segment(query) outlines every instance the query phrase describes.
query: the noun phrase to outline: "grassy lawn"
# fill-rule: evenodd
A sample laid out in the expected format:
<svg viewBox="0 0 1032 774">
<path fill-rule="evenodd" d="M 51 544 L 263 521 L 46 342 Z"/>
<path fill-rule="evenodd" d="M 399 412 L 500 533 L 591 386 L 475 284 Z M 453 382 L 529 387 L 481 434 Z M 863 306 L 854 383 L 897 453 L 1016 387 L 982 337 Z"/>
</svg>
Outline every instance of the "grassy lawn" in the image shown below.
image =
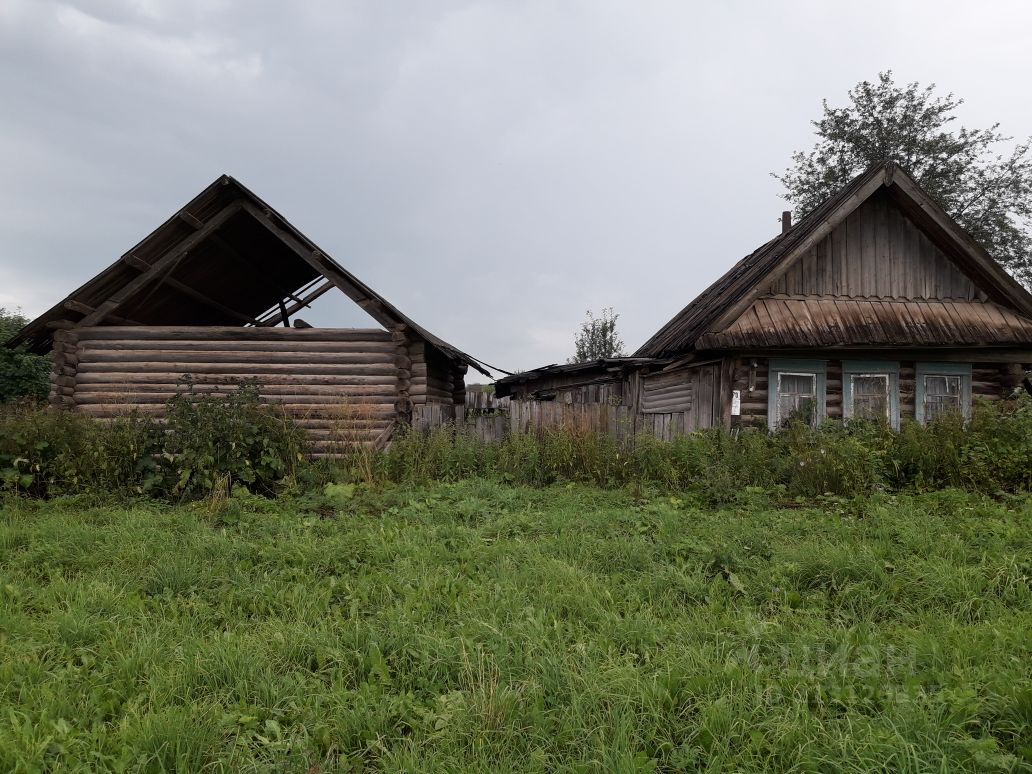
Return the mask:
<svg viewBox="0 0 1032 774">
<path fill-rule="evenodd" d="M 0 770 L 336 771 L 385 770 L 672 771 L 676 770 L 931 771 L 1032 771 L 1032 498 L 1002 503 L 956 491 L 777 508 L 757 491 L 726 510 L 707 510 L 676 498 L 572 487 L 527 489 L 476 479 L 459 483 L 279 500 L 234 499 L 216 515 L 201 507 L 8 501 L 0 516 Z"/>
</svg>

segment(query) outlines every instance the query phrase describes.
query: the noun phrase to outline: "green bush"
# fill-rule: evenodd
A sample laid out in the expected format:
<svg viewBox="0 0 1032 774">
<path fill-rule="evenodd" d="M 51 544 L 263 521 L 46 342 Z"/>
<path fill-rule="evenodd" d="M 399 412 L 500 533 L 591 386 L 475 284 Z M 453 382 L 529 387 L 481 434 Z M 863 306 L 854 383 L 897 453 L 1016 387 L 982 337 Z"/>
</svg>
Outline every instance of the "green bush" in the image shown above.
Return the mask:
<svg viewBox="0 0 1032 774">
<path fill-rule="evenodd" d="M 34 497 L 45 497 L 86 492 L 97 493 L 123 493 L 142 492 L 152 482 L 160 467 L 154 456 L 160 445 L 160 428 L 151 420 L 133 415 L 102 422 L 75 412 L 47 410 L 24 406 L 9 406 L 0 412 L 0 487 L 19 491 Z"/>
<path fill-rule="evenodd" d="M 17 349 L 8 349 L 3 345 L 28 323 L 28 319 L 19 314 L 10 312 L 0 306 L 0 405 L 17 399 L 44 400 L 47 396 L 49 391 L 50 357 L 36 355 Z"/>
<path fill-rule="evenodd" d="M 226 396 L 199 395 L 189 386 L 169 401 L 164 422 L 133 413 L 109 420 L 97 420 L 80 413 L 11 405 L 0 411 L 0 488 L 38 497 L 77 493 L 143 494 L 166 499 L 196 498 L 240 485 L 260 494 L 270 494 L 286 477 L 294 475 L 305 454 L 305 437 L 302 430 L 274 409 L 260 404 L 257 384 L 246 384 Z"/>
<path fill-rule="evenodd" d="M 240 484 L 257 493 L 268 494 L 305 459 L 306 442 L 304 431 L 275 408 L 261 404 L 258 384 L 251 382 L 243 383 L 232 393 L 226 395 L 198 394 L 187 381 L 186 389 L 170 399 L 167 405 L 161 453 L 164 477 L 161 488 L 168 494 L 183 497 L 206 496 L 218 488 L 230 492 L 233 485 Z"/>
</svg>

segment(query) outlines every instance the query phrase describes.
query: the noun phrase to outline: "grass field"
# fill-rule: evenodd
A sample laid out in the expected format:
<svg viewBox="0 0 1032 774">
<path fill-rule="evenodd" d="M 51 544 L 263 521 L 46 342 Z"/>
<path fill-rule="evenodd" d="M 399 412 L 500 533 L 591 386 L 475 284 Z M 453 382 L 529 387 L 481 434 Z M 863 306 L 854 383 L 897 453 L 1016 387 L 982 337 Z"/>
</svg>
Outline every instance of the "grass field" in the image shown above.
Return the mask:
<svg viewBox="0 0 1032 774">
<path fill-rule="evenodd" d="M 1032 498 L 995 501 L 956 491 L 776 508 L 762 492 L 746 492 L 727 510 L 705 510 L 681 499 L 571 486 L 529 490 L 474 478 L 457 484 L 350 491 L 275 501 L 235 497 L 220 509 L 139 504 L 97 508 L 84 501 L 7 501 L 0 519 L 0 771 L 224 771 L 497 770 L 562 771 L 1030 771 L 1032 763 Z"/>
</svg>

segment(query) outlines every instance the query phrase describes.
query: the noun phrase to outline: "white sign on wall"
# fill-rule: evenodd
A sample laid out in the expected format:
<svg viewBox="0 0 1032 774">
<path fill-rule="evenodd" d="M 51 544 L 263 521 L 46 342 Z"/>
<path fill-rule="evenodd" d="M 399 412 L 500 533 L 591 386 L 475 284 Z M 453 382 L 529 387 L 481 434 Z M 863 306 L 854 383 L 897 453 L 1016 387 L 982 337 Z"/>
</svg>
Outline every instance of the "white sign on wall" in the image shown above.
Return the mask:
<svg viewBox="0 0 1032 774">
<path fill-rule="evenodd" d="M 741 390 L 735 390 L 732 392 L 731 413 L 732 416 L 741 416 Z"/>
</svg>

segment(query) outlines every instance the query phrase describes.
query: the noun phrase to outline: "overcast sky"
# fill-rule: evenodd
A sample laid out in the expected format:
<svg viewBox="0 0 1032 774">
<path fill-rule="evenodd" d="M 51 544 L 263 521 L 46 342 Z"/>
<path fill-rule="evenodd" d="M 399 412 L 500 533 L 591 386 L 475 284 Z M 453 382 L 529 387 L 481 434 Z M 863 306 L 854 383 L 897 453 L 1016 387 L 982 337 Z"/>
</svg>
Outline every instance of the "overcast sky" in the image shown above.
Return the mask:
<svg viewBox="0 0 1032 774">
<path fill-rule="evenodd" d="M 349 269 L 424 326 L 475 356 L 510 370 L 564 361 L 585 310 L 614 306 L 624 340 L 631 351 L 733 263 L 779 230 L 780 185 L 768 175 L 787 166 L 792 150 L 810 147 L 822 97 L 841 105 L 850 86 L 892 67 L 899 81 L 934 82 L 966 99 L 961 118 L 974 127 L 998 121 L 1009 135 L 1032 135 L 1032 2 L 599 2 L 387 2 L 216 0 L 0 0 L 0 304 L 35 316 L 97 273 L 225 171 L 241 180 Z M 367 324 L 336 292 L 309 319 L 320 324 Z"/>
</svg>

